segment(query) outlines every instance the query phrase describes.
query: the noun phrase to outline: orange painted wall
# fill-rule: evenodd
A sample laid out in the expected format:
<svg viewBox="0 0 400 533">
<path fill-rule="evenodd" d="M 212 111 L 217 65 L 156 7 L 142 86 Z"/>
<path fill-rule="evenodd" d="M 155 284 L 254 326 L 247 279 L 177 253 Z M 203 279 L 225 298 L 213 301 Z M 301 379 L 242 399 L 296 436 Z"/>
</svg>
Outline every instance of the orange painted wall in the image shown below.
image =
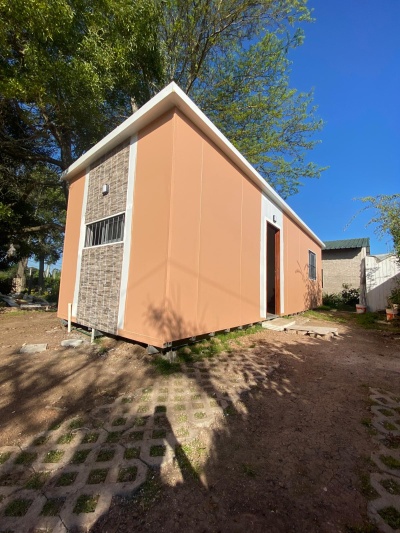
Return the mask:
<svg viewBox="0 0 400 533">
<path fill-rule="evenodd" d="M 81 174 L 72 180 L 69 185 L 69 193 L 64 245 L 58 309 L 58 318 L 68 319 L 68 304 L 73 302 L 77 269 L 77 263 L 83 200 L 85 184 L 85 174 Z"/>
<path fill-rule="evenodd" d="M 171 111 L 140 132 L 138 136 L 131 241 L 131 247 L 124 326 L 118 333 L 126 337 L 158 345 L 162 344 L 164 336 L 161 323 L 164 318 L 167 275 L 171 183 L 173 148 L 174 112 Z"/>
<path fill-rule="evenodd" d="M 284 214 L 283 218 L 284 234 L 284 273 L 285 277 L 284 286 L 284 290 L 285 314 L 293 313 L 321 305 L 322 301 L 321 272 L 322 265 L 321 260 L 321 250 L 320 246 L 303 232 L 296 223 Z M 308 264 L 309 262 L 308 254 L 309 249 L 316 254 L 317 266 L 317 280 L 309 280 Z"/>
<path fill-rule="evenodd" d="M 260 260 L 259 241 L 261 208 L 260 191 L 186 118 L 178 111 L 165 117 L 139 134 L 135 184 L 131 255 L 124 328 L 120 334 L 159 345 L 165 342 L 227 328 L 259 320 L 259 292 Z"/>
</svg>

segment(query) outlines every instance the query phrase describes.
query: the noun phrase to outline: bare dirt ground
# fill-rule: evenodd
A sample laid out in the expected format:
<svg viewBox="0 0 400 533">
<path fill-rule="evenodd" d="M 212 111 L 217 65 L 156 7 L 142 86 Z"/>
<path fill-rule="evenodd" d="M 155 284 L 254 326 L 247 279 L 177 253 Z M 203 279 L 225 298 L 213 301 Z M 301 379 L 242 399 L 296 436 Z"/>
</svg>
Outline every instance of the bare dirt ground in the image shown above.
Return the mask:
<svg viewBox="0 0 400 533">
<path fill-rule="evenodd" d="M 340 337 L 329 341 L 271 331 L 263 331 L 241 339 L 230 354 L 220 354 L 213 359 L 213 364 L 239 356 L 237 375 L 245 376 L 250 357 L 260 365 L 276 365 L 268 378 L 247 385 L 234 401 L 223 422 L 204 429 L 193 449 L 188 451 L 186 468 L 177 460 L 154 472 L 144 489 L 130 498 L 115 499 L 108 513 L 100 518 L 92 530 L 98 532 L 129 532 L 138 530 L 152 532 L 242 532 L 250 528 L 255 532 L 376 532 L 367 520 L 368 487 L 364 479 L 372 467 L 368 459 L 376 446 L 361 421 L 370 416 L 369 387 L 380 388 L 400 397 L 400 335 L 362 329 L 353 325 L 335 324 L 312 320 L 312 324 L 338 326 Z M 162 378 L 141 346 L 108 339 L 93 347 L 88 345 L 75 349 L 60 349 L 60 341 L 69 337 L 53 313 L 25 312 L 0 314 L 0 446 L 15 445 L 44 430 L 55 421 L 82 414 L 119 396 L 132 394 L 139 388 L 150 386 Z M 19 354 L 22 343 L 48 343 L 48 350 L 35 354 Z"/>
</svg>

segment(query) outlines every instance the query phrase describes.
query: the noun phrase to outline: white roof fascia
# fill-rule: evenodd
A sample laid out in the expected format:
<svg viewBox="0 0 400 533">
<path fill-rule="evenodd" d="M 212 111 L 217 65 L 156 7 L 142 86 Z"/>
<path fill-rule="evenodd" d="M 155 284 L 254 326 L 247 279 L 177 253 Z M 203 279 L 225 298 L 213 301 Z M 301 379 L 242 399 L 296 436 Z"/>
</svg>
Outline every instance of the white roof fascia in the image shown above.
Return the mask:
<svg viewBox="0 0 400 533">
<path fill-rule="evenodd" d="M 172 82 L 132 115 L 73 163 L 62 175 L 62 179 L 70 179 L 78 173 L 84 170 L 93 162 L 101 157 L 132 135 L 140 130 L 173 107 L 177 107 L 225 153 L 268 197 L 292 219 L 296 222 L 324 249 L 324 244 L 317 236 L 300 218 L 295 212 L 261 176 L 244 157 L 218 129 L 198 107 L 179 87 L 176 83 Z"/>
</svg>

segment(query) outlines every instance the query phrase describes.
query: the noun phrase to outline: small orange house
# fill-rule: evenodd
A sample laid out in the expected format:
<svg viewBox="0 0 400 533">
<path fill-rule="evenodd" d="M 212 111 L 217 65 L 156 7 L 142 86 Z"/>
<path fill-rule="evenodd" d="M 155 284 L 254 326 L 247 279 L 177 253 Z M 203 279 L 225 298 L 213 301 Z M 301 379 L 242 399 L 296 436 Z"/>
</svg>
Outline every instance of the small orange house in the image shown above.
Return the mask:
<svg viewBox="0 0 400 533">
<path fill-rule="evenodd" d="M 176 84 L 172 83 L 70 166 L 64 175 L 70 188 L 66 227 L 58 315 L 65 320 L 68 315 L 68 303 L 72 304 L 72 322 L 164 349 L 179 340 L 260 321 L 270 314 L 291 314 L 319 305 L 321 301 L 321 241 L 256 171 Z"/>
</svg>

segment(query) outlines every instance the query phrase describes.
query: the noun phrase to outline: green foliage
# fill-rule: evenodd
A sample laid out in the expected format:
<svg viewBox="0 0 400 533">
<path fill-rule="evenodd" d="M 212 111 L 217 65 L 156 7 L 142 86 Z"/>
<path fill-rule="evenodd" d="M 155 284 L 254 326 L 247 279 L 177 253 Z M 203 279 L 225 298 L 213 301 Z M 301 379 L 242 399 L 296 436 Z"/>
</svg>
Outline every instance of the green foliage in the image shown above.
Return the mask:
<svg viewBox="0 0 400 533">
<path fill-rule="evenodd" d="M 379 236 L 390 235 L 393 241 L 393 251 L 399 261 L 400 261 L 400 193 L 396 193 L 391 195 L 379 195 L 375 197 L 368 197 L 358 198 L 366 205 L 360 211 L 372 210 L 374 214 L 368 224 L 377 224 L 376 232 Z"/>
<path fill-rule="evenodd" d="M 355 308 L 354 307 L 359 301 L 359 289 L 350 287 L 350 285 L 344 284 L 342 285 L 343 289 L 340 293 L 334 293 L 330 294 L 324 293 L 323 296 L 323 305 L 332 308 L 341 309 L 345 309 L 349 307 Z"/>
<path fill-rule="evenodd" d="M 315 118 L 316 109 L 312 104 L 312 92 L 300 93 L 289 87 L 289 67 L 288 52 L 303 43 L 303 34 L 299 25 L 312 20 L 305 1 L 283 0 L 262 3 L 251 0 L 233 0 L 229 2 L 221 2 L 214 0 L 199 0 L 195 2 L 180 0 L 167 0 L 164 4 L 160 34 L 165 56 L 165 81 L 174 80 L 193 97 L 200 107 L 227 136 L 230 140 L 257 169 L 265 179 L 285 197 L 297 192 L 303 178 L 319 176 L 323 169 L 312 163 L 306 161 L 306 153 L 315 146 L 314 134 L 322 128 L 322 122 Z"/>
</svg>

